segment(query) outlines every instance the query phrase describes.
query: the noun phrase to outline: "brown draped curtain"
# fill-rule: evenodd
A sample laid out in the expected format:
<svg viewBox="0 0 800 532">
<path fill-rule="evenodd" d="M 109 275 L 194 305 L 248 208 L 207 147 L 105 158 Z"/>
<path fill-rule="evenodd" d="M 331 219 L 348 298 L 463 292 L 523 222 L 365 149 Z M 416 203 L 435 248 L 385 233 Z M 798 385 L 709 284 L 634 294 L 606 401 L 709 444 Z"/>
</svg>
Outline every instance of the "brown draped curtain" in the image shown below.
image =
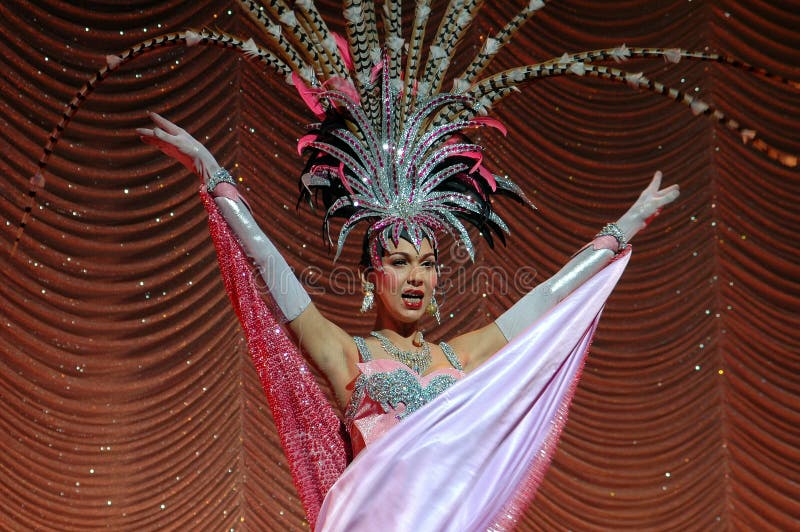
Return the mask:
<svg viewBox="0 0 800 532">
<path fill-rule="evenodd" d="M 284 80 L 230 51 L 214 48 L 170 48 L 142 56 L 113 73 L 88 99 L 59 141 L 16 254 L 10 252 L 42 147 L 68 101 L 109 55 L 165 32 L 208 27 L 247 36 L 259 33 L 234 2 L 223 0 L 145 2 L 13 0 L 0 4 L 0 211 L 3 215 L 0 296 L 1 528 L 13 530 L 174 529 L 301 530 L 307 527 L 258 381 L 219 276 L 193 174 L 137 139 L 135 128 L 147 125 L 146 110 L 157 111 L 197 136 L 241 181 L 260 222 L 286 256 L 323 312 L 352 333 L 368 332 L 371 323 L 357 312 L 360 296 L 354 273 L 360 249 L 355 235 L 337 264 L 321 236 L 320 214 L 296 205 L 301 160 L 293 146 L 312 116 Z M 622 214 L 658 168 L 683 192 L 637 239 L 631 264 L 606 309 L 559 448 L 540 492 L 519 526 L 523 530 L 800 529 L 800 299 L 798 171 L 775 163 L 714 122 L 662 97 L 602 80 L 566 77 L 532 83 L 497 106 L 496 114 L 510 130 L 507 138 L 482 132 L 490 169 L 513 177 L 537 204 L 538 212 L 501 200 L 495 205 L 512 227 L 508 247 L 480 244 L 475 265 L 449 247 L 444 254 L 444 320 L 429 336 L 444 339 L 487 323 L 557 268 L 604 224 Z M 800 5 L 792 1 L 681 1 L 607 2 L 573 0 L 549 2 L 499 55 L 492 70 L 533 63 L 570 52 L 623 45 L 706 50 L 728 54 L 789 79 L 800 80 Z M 659 59 L 620 65 L 703 98 L 785 152 L 800 154 L 800 90 L 756 74 L 719 64 L 684 61 L 674 65 Z M 486 2 L 476 25 L 461 45 L 458 62 L 478 51 L 481 39 L 494 33 L 528 1 Z M 334 28 L 343 31 L 338 2 L 318 2 Z M 434 16 L 440 16 L 444 2 L 435 1 Z"/>
</svg>

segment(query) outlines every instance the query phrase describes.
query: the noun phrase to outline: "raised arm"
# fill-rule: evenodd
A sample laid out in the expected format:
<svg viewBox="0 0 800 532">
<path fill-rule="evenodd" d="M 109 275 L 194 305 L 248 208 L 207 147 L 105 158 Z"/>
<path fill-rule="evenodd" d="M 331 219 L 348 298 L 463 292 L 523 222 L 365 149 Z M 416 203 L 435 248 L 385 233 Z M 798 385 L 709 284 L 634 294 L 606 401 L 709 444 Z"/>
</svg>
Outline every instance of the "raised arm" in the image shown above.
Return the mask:
<svg viewBox="0 0 800 532">
<path fill-rule="evenodd" d="M 536 287 L 490 324 L 476 331 L 465 334 L 453 340 L 451 344 L 465 360 L 467 371 L 475 368 L 542 316 L 610 262 L 627 244 L 665 205 L 675 200 L 679 194 L 678 184 L 661 189 L 662 172 L 656 172 L 651 182 L 627 212 L 614 224 L 608 224 L 594 241 L 579 251 L 554 275 Z"/>
<path fill-rule="evenodd" d="M 157 147 L 164 153 L 177 160 L 201 178 L 212 195 L 221 213 L 256 266 L 272 298 L 289 322 L 289 326 L 303 349 L 323 371 L 337 390 L 343 390 L 352 378 L 347 360 L 348 349 L 352 349 L 353 341 L 347 333 L 324 317 L 313 304 L 306 292 L 279 251 L 259 227 L 239 194 L 234 181 L 204 146 L 181 128 L 155 113 L 150 113 L 155 125 L 154 129 L 137 129 L 142 141 Z"/>
</svg>

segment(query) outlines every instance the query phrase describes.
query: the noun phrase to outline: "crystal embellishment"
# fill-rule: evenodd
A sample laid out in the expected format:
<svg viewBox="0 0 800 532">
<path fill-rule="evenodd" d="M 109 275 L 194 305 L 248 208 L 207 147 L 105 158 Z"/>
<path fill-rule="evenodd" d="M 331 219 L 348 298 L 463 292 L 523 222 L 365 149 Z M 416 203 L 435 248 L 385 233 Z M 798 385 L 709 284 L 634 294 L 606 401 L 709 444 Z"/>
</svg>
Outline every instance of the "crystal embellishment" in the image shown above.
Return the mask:
<svg viewBox="0 0 800 532">
<path fill-rule="evenodd" d="M 367 394 L 375 401 L 381 404 L 387 413 L 396 408 L 403 403 L 407 409 L 397 417 L 402 419 L 431 401 L 455 383 L 457 379 L 451 375 L 436 375 L 424 388 L 412 373 L 404 369 L 398 369 L 394 371 L 374 374 L 366 377 L 364 385 Z"/>
</svg>

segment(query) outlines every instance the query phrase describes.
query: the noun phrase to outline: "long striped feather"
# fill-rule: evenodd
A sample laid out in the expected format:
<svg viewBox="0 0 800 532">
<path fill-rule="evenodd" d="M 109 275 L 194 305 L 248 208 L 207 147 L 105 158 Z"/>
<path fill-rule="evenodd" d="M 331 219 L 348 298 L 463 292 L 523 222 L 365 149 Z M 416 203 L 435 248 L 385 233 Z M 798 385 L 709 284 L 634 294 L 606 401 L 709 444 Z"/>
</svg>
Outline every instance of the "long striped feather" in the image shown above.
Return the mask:
<svg viewBox="0 0 800 532">
<path fill-rule="evenodd" d="M 428 55 L 425 68 L 422 76 L 418 81 L 419 98 L 423 98 L 430 95 L 430 80 L 433 78 L 435 70 L 441 67 L 447 56 L 443 46 L 448 34 L 455 26 L 457 17 L 464 0 L 450 0 L 444 15 L 441 20 L 433 40 L 428 47 Z"/>
<path fill-rule="evenodd" d="M 422 51 L 424 37 L 431 11 L 430 6 L 430 0 L 419 0 L 416 5 L 414 22 L 407 52 L 403 94 L 404 100 L 404 104 L 401 110 L 401 119 L 411 114 L 414 108 L 416 82 Z"/>
<path fill-rule="evenodd" d="M 355 83 L 368 116 L 374 119 L 379 109 L 380 102 L 368 96 L 371 86 L 369 76 L 374 63 L 373 58 L 373 52 L 381 50 L 378 37 L 374 6 L 373 2 L 366 0 L 345 0 L 343 12 L 356 75 Z"/>
<path fill-rule="evenodd" d="M 533 16 L 535 12 L 544 7 L 544 0 L 530 0 L 527 6 L 522 10 L 503 28 L 493 37 L 487 38 L 480 52 L 473 60 L 463 73 L 456 78 L 468 86 L 488 65 L 499 50 L 509 42 L 518 29 L 528 21 Z M 465 91 L 465 86 L 461 88 Z"/>
<path fill-rule="evenodd" d="M 485 79 L 468 91 L 478 104 L 477 113 L 482 109 L 487 112 L 490 107 L 515 90 L 521 84 L 536 80 L 563 75 L 590 76 L 627 84 L 635 88 L 651 91 L 688 106 L 695 115 L 705 115 L 720 123 L 740 137 L 743 143 L 748 144 L 768 157 L 788 167 L 796 167 L 798 162 L 797 156 L 783 152 L 757 136 L 757 132 L 742 125 L 711 105 L 685 92 L 649 79 L 641 73 L 634 73 L 607 66 L 588 63 L 571 61 L 571 55 L 541 63 L 507 70 Z M 631 56 L 666 56 L 674 58 L 684 57 L 740 65 L 744 68 L 753 68 L 746 64 L 736 61 L 724 59 L 716 54 L 705 54 L 701 52 L 686 52 L 675 49 L 646 48 L 629 50 Z M 447 122 L 453 118 L 446 115 L 440 121 Z M 786 79 L 787 83 L 794 83 Z"/>
<path fill-rule="evenodd" d="M 192 46 L 201 45 L 237 49 L 250 59 L 256 59 L 269 66 L 285 79 L 291 74 L 291 68 L 269 52 L 259 50 L 256 54 L 249 43 L 227 34 L 204 29 L 200 31 L 190 30 L 166 34 L 140 42 L 117 55 L 108 56 L 106 64 L 94 73 L 90 78 L 78 91 L 62 112 L 60 120 L 49 134 L 48 139 L 37 164 L 37 169 L 30 181 L 30 187 L 27 193 L 28 200 L 24 208 L 23 215 L 17 229 L 11 255 L 15 254 L 36 201 L 37 191 L 44 187 L 46 182 L 44 175 L 50 158 L 66 127 L 88 97 L 110 73 L 139 56 L 152 51 L 175 46 Z"/>
<path fill-rule="evenodd" d="M 302 54 L 295 47 L 284 35 L 280 24 L 276 23 L 266 15 L 260 4 L 252 0 L 238 0 L 246 14 L 264 30 L 264 36 L 275 45 L 276 51 L 282 55 L 282 59 L 295 71 L 299 72 L 306 82 L 311 82 L 308 72 L 312 70 L 308 63 L 314 64 L 316 53 L 313 49 L 309 50 L 303 49 Z M 269 13 L 277 18 L 289 11 L 275 6 Z M 274 0 L 270 4 L 276 4 Z"/>
<path fill-rule="evenodd" d="M 321 57 L 325 64 L 326 69 L 330 71 L 329 76 L 336 76 L 349 79 L 349 73 L 342 59 L 339 54 L 336 42 L 327 25 L 314 4 L 312 0 L 298 0 L 295 4 L 295 9 L 299 8 L 302 18 L 307 24 L 307 32 L 313 33 L 315 37 L 312 41 L 319 46 L 319 50 Z"/>
<path fill-rule="evenodd" d="M 439 92 L 446 73 L 451 61 L 455 54 L 459 42 L 472 22 L 475 16 L 483 4 L 483 0 L 467 0 L 454 20 L 454 25 L 445 34 L 446 37 L 442 44 L 443 49 L 447 59 L 442 61 L 438 69 L 433 70 L 432 77 L 425 79 L 429 82 L 431 94 L 435 94 Z"/>
</svg>

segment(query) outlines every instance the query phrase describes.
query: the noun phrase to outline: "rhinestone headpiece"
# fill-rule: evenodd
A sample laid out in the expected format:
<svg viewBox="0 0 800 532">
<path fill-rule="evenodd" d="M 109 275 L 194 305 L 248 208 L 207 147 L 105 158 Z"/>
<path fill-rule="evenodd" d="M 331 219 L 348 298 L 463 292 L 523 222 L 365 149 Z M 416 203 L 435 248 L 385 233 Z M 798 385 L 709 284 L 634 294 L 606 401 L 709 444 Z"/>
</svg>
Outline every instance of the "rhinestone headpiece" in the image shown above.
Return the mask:
<svg viewBox="0 0 800 532">
<path fill-rule="evenodd" d="M 377 120 L 370 120 L 355 91 L 312 89 L 300 84 L 300 92 L 313 109 L 319 112 L 324 101 L 328 105 L 323 122 L 312 125 L 313 131 L 299 140 L 298 150 L 312 152 L 302 179 L 304 194 L 310 199 L 312 191 L 323 189 L 327 210 L 324 223 L 326 235 L 329 231 L 329 219 L 334 216 L 346 217 L 338 237 L 336 258 L 352 228 L 363 221 L 369 221 L 368 237 L 372 243 L 371 256 L 376 259 L 378 246 L 396 245 L 404 234 L 418 250 L 423 239 L 428 239 L 435 249 L 437 245 L 436 232 L 447 231 L 460 239 L 473 259 L 474 247 L 463 221 L 469 221 L 491 240 L 492 233 L 501 235 L 509 229 L 491 207 L 489 196 L 495 193 L 505 192 L 527 202 L 522 191 L 507 178 L 493 175 L 482 164 L 482 147 L 468 141 L 461 131 L 486 125 L 506 133 L 500 122 L 488 117 L 475 117 L 444 122 L 435 118 L 444 109 L 474 114 L 475 100 L 464 95 L 443 93 L 421 99 L 407 117 L 401 111 L 404 95 L 396 89 L 389 73 L 389 58 L 387 54 L 373 71 L 373 89 L 381 102 Z M 295 76 L 295 84 L 303 83 Z"/>
</svg>

